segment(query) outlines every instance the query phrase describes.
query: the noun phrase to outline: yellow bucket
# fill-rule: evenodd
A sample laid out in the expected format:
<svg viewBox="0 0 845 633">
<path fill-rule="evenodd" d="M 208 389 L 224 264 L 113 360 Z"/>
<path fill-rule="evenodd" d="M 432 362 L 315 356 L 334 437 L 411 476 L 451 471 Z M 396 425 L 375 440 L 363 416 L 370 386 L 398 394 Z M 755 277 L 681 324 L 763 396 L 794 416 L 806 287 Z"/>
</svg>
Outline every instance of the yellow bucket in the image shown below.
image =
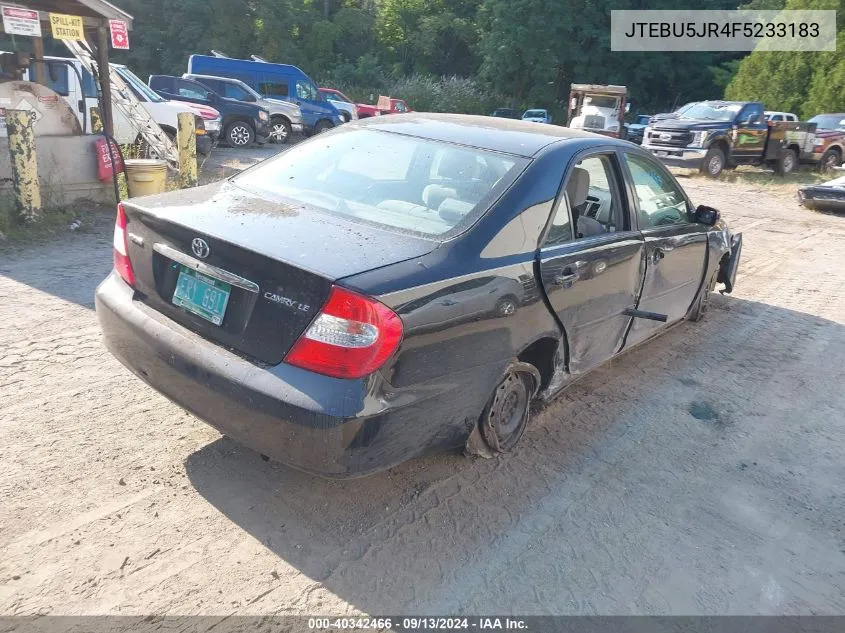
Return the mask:
<svg viewBox="0 0 845 633">
<path fill-rule="evenodd" d="M 166 191 L 167 167 L 167 162 L 163 160 L 149 159 L 126 159 L 125 167 L 130 197 L 136 197 L 162 193 Z"/>
</svg>

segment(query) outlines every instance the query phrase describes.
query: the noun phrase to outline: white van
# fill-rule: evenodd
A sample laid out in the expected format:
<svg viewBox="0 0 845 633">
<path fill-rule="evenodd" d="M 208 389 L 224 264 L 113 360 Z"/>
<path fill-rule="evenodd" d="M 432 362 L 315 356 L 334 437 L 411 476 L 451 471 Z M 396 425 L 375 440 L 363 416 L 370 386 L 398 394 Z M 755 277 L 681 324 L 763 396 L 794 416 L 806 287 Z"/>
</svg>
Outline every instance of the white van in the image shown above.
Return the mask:
<svg viewBox="0 0 845 633">
<path fill-rule="evenodd" d="M 45 84 L 65 99 L 77 115 L 85 133 L 91 133 L 90 109 L 98 105 L 96 84 L 92 76 L 76 58 L 66 58 L 45 56 Z M 187 105 L 170 102 L 160 97 L 145 84 L 124 65 L 112 64 L 112 68 L 116 71 L 145 109 L 166 133 L 174 137 L 178 126 L 178 114 L 185 111 L 196 115 L 196 110 Z M 137 133 L 128 120 L 122 116 L 118 109 L 113 108 L 114 122 L 114 136 L 119 144 L 130 144 L 135 142 Z M 23 78 L 28 80 L 34 76 L 33 63 Z"/>
</svg>

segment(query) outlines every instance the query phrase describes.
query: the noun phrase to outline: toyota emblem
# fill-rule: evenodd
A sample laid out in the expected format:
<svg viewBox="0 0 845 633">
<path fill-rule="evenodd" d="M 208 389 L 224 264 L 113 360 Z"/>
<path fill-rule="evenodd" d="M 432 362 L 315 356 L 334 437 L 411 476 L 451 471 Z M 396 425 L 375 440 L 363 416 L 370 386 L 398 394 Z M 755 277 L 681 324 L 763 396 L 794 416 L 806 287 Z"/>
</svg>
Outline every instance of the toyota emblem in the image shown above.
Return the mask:
<svg viewBox="0 0 845 633">
<path fill-rule="evenodd" d="M 205 259 L 210 254 L 210 250 L 209 246 L 206 241 L 200 238 L 193 238 L 191 245 L 192 251 L 198 258 Z"/>
<path fill-rule="evenodd" d="M 672 136 L 670 133 L 661 133 L 659 137 L 660 141 L 667 141 L 671 140 Z"/>
</svg>

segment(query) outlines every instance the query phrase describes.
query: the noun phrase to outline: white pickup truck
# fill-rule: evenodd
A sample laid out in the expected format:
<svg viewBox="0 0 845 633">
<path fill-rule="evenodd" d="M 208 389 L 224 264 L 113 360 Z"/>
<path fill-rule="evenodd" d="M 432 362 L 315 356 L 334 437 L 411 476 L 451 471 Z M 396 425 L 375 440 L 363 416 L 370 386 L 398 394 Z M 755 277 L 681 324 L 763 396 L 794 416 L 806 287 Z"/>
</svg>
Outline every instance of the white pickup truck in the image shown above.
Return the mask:
<svg viewBox="0 0 845 633">
<path fill-rule="evenodd" d="M 45 56 L 45 84 L 64 98 L 76 114 L 84 131 L 91 134 L 90 109 L 98 105 L 97 87 L 93 77 L 76 58 L 49 57 Z M 169 101 L 162 98 L 153 91 L 125 66 L 112 63 L 112 68 L 117 72 L 136 98 L 150 115 L 169 136 L 175 136 L 178 125 L 178 113 L 187 112 L 203 117 L 206 132 L 216 137 L 220 126 L 219 113 L 214 117 L 215 111 L 209 108 L 202 110 L 193 104 Z M 119 144 L 133 144 L 137 137 L 137 133 L 131 124 L 118 110 L 114 109 L 114 136 Z M 35 76 L 32 64 L 23 77 L 28 80 Z"/>
</svg>

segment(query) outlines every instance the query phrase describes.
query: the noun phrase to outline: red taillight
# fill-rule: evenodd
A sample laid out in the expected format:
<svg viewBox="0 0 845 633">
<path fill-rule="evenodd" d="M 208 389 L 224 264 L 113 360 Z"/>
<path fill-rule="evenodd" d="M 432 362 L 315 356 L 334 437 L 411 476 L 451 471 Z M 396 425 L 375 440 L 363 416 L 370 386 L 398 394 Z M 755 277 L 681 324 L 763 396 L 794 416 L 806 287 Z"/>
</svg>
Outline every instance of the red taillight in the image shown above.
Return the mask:
<svg viewBox="0 0 845 633">
<path fill-rule="evenodd" d="M 134 272 L 128 255 L 127 228 L 127 218 L 122 203 L 117 205 L 117 212 L 114 233 L 113 244 L 114 248 L 113 250 L 114 268 L 125 282 L 131 286 L 134 286 L 135 280 Z"/>
<path fill-rule="evenodd" d="M 303 335 L 296 342 L 285 358 L 287 363 L 332 377 L 353 379 L 365 376 L 379 369 L 397 349 L 402 339 L 403 329 L 400 318 L 391 310 L 377 301 L 334 285 L 326 304 Z"/>
</svg>

